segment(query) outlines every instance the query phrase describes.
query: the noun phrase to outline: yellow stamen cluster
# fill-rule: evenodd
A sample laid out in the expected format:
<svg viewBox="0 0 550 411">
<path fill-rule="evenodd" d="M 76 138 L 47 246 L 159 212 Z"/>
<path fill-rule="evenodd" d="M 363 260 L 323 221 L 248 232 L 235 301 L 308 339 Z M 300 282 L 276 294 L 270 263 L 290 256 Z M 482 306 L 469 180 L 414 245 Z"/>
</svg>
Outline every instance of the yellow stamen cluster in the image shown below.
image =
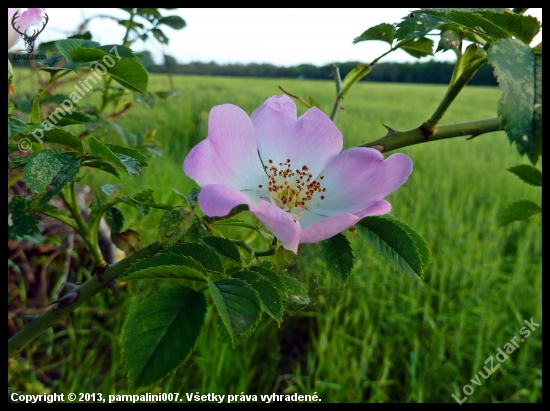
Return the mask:
<svg viewBox="0 0 550 411">
<path fill-rule="evenodd" d="M 268 191 L 273 198 L 281 203 L 280 208 L 290 210 L 297 208 L 304 208 L 307 202 L 311 200 L 316 192 L 322 193 L 326 192 L 326 188 L 322 188 L 320 183 L 310 174 L 308 165 L 303 165 L 301 169 L 292 170 L 291 159 L 287 159 L 285 163 L 279 163 L 278 168 L 274 163 L 272 159 L 269 159 L 264 167 L 268 177 Z M 324 176 L 319 176 L 320 180 L 324 179 Z M 321 195 L 321 200 L 324 200 L 325 196 Z"/>
</svg>

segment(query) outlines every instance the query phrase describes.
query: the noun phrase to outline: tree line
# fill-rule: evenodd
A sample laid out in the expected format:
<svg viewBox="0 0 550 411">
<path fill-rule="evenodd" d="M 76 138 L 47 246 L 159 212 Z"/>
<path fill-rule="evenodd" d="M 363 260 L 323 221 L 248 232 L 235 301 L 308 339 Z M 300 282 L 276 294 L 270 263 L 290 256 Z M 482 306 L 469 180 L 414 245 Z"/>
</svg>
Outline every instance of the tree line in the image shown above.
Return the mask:
<svg viewBox="0 0 550 411">
<path fill-rule="evenodd" d="M 200 62 L 180 63 L 174 57 L 166 55 L 164 64 L 156 64 L 149 51 L 138 53 L 139 58 L 149 73 L 170 73 L 174 74 L 250 77 L 317 79 L 330 79 L 332 72 L 332 64 L 318 66 L 310 64 L 303 64 L 287 67 L 264 63 L 234 64 L 220 64 L 213 62 Z M 360 81 L 436 84 L 448 84 L 455 65 L 449 62 L 428 61 L 426 62 L 405 63 L 387 62 L 377 64 L 369 74 Z M 484 65 L 476 74 L 469 84 L 493 86 L 497 85 L 492 68 L 488 65 Z M 339 67 L 342 78 L 360 63 L 359 61 L 334 63 Z M 27 67 L 34 62 L 26 60 L 11 60 L 13 65 Z"/>
</svg>

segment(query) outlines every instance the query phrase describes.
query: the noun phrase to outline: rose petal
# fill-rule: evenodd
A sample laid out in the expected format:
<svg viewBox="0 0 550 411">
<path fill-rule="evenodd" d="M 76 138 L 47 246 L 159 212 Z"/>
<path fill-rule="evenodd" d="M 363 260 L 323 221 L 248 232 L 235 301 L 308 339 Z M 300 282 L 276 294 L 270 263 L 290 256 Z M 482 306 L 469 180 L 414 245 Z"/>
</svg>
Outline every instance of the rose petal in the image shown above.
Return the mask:
<svg viewBox="0 0 550 411">
<path fill-rule="evenodd" d="M 369 216 L 378 216 L 386 214 L 390 212 L 392 207 L 390 203 L 385 200 L 380 200 L 373 205 L 364 210 L 360 212 L 355 214 L 360 219 Z"/>
<path fill-rule="evenodd" d="M 202 188 L 198 197 L 198 201 L 202 211 L 208 216 L 212 217 L 223 216 L 227 215 L 234 207 L 241 204 L 245 204 L 251 207 L 256 206 L 260 201 L 260 197 L 258 192 L 242 192 L 231 187 L 217 184 L 211 184 Z"/>
<path fill-rule="evenodd" d="M 250 212 L 251 210 L 265 226 L 270 231 L 280 240 L 285 248 L 297 253 L 301 229 L 299 225 L 293 221 L 292 217 L 287 213 L 279 208 L 265 201 L 261 200 L 258 193 L 242 192 L 233 188 L 216 184 L 204 186 L 199 194 L 198 200 L 202 211 L 208 216 L 225 216 L 236 206 L 242 204 L 248 204 Z"/>
<path fill-rule="evenodd" d="M 309 168 L 309 172 L 315 177 L 327 165 L 329 161 L 339 153 L 343 145 L 342 134 L 326 114 L 314 106 L 310 109 L 296 121 L 296 107 L 293 101 L 286 95 L 270 97 L 264 104 L 254 111 L 251 118 L 256 134 L 259 152 L 264 164 L 268 165 L 268 160 L 272 159 L 276 167 L 290 159 L 292 163 L 292 170 L 300 169 L 305 165 Z"/>
<path fill-rule="evenodd" d="M 300 243 L 315 243 L 329 238 L 349 228 L 361 219 L 354 214 L 342 214 L 330 217 L 314 223 L 303 229 L 300 238 Z"/>
<path fill-rule="evenodd" d="M 350 149 L 341 153 L 331 161 L 323 171 L 324 179 L 319 181 L 326 192 L 320 193 L 316 192 L 312 200 L 307 203 L 306 208 L 316 214 L 327 216 L 331 216 L 345 213 L 358 214 L 372 206 L 403 184 L 412 172 L 412 161 L 404 154 L 395 154 L 384 160 L 382 154 L 375 149 L 358 147 Z M 321 201 L 321 195 L 325 197 Z"/>
<path fill-rule="evenodd" d="M 260 186 L 267 187 L 267 179 L 257 152 L 256 139 L 250 118 L 243 110 L 236 106 L 228 104 L 213 107 L 209 116 L 209 134 L 208 138 L 195 146 L 187 156 L 183 165 L 184 172 L 202 187 L 211 184 L 222 184 L 238 189 L 254 189 Z"/>
<path fill-rule="evenodd" d="M 279 208 L 265 201 L 260 201 L 257 207 L 251 207 L 250 210 L 254 213 L 270 232 L 272 232 L 281 242 L 285 248 L 297 254 L 297 251 L 300 238 L 301 227 L 293 221 L 292 217 L 287 213 Z"/>
</svg>

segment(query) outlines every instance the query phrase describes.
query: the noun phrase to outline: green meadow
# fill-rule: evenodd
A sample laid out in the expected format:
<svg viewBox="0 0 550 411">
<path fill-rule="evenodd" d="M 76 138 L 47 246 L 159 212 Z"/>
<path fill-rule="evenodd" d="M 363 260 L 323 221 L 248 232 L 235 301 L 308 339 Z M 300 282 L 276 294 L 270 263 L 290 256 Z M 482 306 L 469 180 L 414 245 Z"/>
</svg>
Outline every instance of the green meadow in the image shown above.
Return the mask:
<svg viewBox="0 0 550 411">
<path fill-rule="evenodd" d="M 515 165 L 528 163 L 507 140 L 504 131 L 467 140 L 462 137 L 399 149 L 413 160 L 414 170 L 407 183 L 387 198 L 393 207 L 392 214 L 418 230 L 432 247 L 433 261 L 421 282 L 392 270 L 358 238 L 352 239 L 356 259 L 352 277 L 345 288 L 330 276 L 317 257 L 317 245 L 300 245 L 301 258 L 288 268 L 288 273 L 304 282 L 310 291 L 311 304 L 290 306 L 280 327 L 266 316 L 253 336 L 234 348 L 220 341 L 212 310 L 208 312 L 203 332 L 191 357 L 170 376 L 143 392 L 238 394 L 316 394 L 325 402 L 455 402 L 451 395 L 462 398 L 464 384 L 474 388 L 466 402 L 542 402 L 542 324 L 500 364 L 495 356 L 525 326 L 524 319 L 542 323 L 542 236 L 541 215 L 499 228 L 496 217 L 505 206 L 522 198 L 540 203 L 541 192 L 505 170 Z M 133 132 L 156 129 L 164 155 L 152 159 L 140 178 L 123 177 L 122 182 L 99 171 L 81 180 L 95 191 L 102 183 L 123 184 L 121 193 L 132 193 L 152 188 L 157 202 L 177 204 L 182 200 L 171 189 L 186 193 L 196 185 L 182 171 L 182 162 L 190 149 L 207 136 L 208 112 L 214 105 L 235 103 L 249 114 L 272 95 L 281 94 L 278 86 L 306 98 L 312 95 L 329 114 L 334 98 L 334 82 L 325 81 L 177 76 L 174 80 L 178 97 L 158 101 L 152 110 L 137 104 L 118 120 Z M 12 365 L 14 387 L 32 393 L 71 393 L 136 394 L 127 387 L 118 339 L 126 311 L 161 285 L 136 282 L 120 287 L 114 295 L 105 291 L 32 343 Z M 386 131 L 382 124 L 402 131 L 417 126 L 429 117 L 445 93 L 444 86 L 370 83 L 360 83 L 349 93 L 335 122 L 344 135 L 345 149 L 381 137 Z M 467 86 L 442 120 L 443 124 L 496 116 L 498 88 Z M 143 245 L 154 240 L 162 211 L 154 209 L 146 219 L 129 207 L 122 205 L 127 227 L 141 231 Z M 150 90 L 155 91 L 170 89 L 166 76 L 152 76 Z M 485 380 L 479 375 L 490 356 L 500 367 Z M 83 267 L 76 275 L 76 281 L 89 275 Z M 29 84 L 15 82 L 17 93 Z M 299 115 L 307 108 L 298 106 Z"/>
</svg>

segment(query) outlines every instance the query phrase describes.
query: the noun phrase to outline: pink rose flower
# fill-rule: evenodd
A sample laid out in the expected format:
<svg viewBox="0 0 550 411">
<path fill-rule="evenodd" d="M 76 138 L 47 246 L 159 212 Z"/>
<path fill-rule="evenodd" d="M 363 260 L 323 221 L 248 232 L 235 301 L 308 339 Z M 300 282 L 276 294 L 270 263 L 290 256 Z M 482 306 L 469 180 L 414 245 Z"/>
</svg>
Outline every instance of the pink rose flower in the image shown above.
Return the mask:
<svg viewBox="0 0 550 411">
<path fill-rule="evenodd" d="M 313 107 L 298 119 L 295 104 L 287 95 L 271 97 L 252 114 L 251 118 L 239 107 L 229 104 L 216 106 L 210 111 L 207 139 L 196 145 L 187 156 L 183 165 L 184 172 L 202 187 L 198 200 L 202 211 L 208 216 L 226 216 L 236 205 L 245 204 L 282 243 L 285 248 L 297 253 L 298 243 L 312 243 L 327 239 L 349 228 L 364 217 L 387 214 L 392 206 L 383 198 L 401 186 L 412 172 L 412 161 L 404 154 L 395 154 L 386 159 L 376 149 L 357 147 L 340 152 L 343 146 L 342 134 L 331 120 L 320 110 Z"/>
</svg>

